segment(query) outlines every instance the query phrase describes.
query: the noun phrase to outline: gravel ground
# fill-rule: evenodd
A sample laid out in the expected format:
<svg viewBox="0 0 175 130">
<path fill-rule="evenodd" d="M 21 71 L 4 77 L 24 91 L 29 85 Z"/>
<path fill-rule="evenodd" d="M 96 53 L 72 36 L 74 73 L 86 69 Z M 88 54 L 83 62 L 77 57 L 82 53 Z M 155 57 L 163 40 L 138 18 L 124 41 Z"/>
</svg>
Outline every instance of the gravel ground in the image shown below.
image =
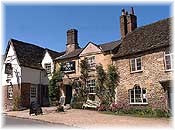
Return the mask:
<svg viewBox="0 0 175 130">
<path fill-rule="evenodd" d="M 19 111 L 14 111 L 6 112 L 4 113 L 10 116 L 14 116 L 18 117 L 25 118 L 40 120 L 47 121 L 51 123 L 61 123 L 66 125 L 78 127 L 83 128 L 105 127 L 150 127 L 165 128 L 163 127 L 170 128 L 172 127 L 171 121 L 172 123 L 172 119 L 162 118 L 145 118 L 126 116 L 121 116 L 105 114 L 100 113 L 96 111 L 88 110 L 71 109 L 65 112 L 56 113 L 55 110 L 57 109 L 54 107 L 50 107 L 46 108 L 43 108 L 44 115 L 33 116 L 29 116 L 29 110 Z"/>
</svg>

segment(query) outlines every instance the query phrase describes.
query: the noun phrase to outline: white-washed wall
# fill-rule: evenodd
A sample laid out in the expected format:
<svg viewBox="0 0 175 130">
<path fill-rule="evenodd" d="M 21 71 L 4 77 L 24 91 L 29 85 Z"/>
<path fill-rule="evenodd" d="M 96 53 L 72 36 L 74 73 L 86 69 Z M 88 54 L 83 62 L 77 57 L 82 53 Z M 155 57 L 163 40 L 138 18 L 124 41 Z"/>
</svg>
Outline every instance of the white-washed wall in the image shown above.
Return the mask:
<svg viewBox="0 0 175 130">
<path fill-rule="evenodd" d="M 42 67 L 45 68 L 44 64 L 49 63 L 51 63 L 51 74 L 54 70 L 54 66 L 53 61 L 51 57 L 47 51 L 46 51 L 45 55 L 42 61 Z M 47 78 L 51 79 L 51 75 Z"/>
<path fill-rule="evenodd" d="M 14 77 L 10 78 L 10 82 L 13 84 L 20 84 L 21 82 L 21 66 L 20 68 L 19 64 L 17 60 L 17 57 L 14 50 L 12 45 L 10 45 L 9 50 L 7 54 L 7 56 L 4 62 L 2 69 L 2 86 L 9 85 L 6 80 L 7 80 L 7 74 L 5 74 L 5 63 L 11 63 L 13 68 L 13 76 Z"/>
<path fill-rule="evenodd" d="M 34 69 L 26 67 L 21 67 L 22 71 L 21 70 L 22 74 L 22 79 L 21 79 L 23 83 L 40 84 L 47 85 L 48 85 L 48 78 L 46 72 L 42 70 Z"/>
</svg>

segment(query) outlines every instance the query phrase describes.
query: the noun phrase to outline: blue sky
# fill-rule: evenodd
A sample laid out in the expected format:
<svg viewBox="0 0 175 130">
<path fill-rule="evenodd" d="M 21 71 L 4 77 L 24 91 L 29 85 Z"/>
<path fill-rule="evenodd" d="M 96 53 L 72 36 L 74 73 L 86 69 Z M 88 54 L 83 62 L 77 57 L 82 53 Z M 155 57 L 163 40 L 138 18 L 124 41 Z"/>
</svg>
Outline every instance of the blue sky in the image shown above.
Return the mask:
<svg viewBox="0 0 175 130">
<path fill-rule="evenodd" d="M 7 45 L 8 39 L 12 38 L 20 40 L 38 45 L 42 47 L 49 48 L 58 51 L 64 51 L 66 43 L 66 32 L 68 29 L 75 28 L 78 30 L 78 40 L 81 47 L 85 46 L 89 41 L 91 41 L 97 44 L 108 42 L 120 39 L 120 32 L 119 17 L 121 14 L 121 9 L 124 8 L 129 11 L 131 6 L 133 6 L 138 20 L 138 26 L 142 26 L 171 16 L 171 8 L 170 4 L 158 5 L 114 5 L 116 4 L 110 5 L 76 5 L 20 5 L 14 4 L 16 5 L 10 5 L 6 4 L 4 7 L 4 34 L 3 53 Z"/>
</svg>

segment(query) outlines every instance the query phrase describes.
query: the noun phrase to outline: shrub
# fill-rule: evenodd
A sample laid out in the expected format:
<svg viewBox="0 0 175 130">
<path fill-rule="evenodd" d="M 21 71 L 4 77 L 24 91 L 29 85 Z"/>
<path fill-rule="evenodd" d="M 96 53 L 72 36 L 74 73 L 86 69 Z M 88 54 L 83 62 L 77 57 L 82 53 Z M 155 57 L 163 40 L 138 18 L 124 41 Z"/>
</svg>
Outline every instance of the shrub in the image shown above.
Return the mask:
<svg viewBox="0 0 175 130">
<path fill-rule="evenodd" d="M 56 112 L 64 112 L 64 107 L 59 104 L 57 107 Z"/>
<path fill-rule="evenodd" d="M 13 110 L 16 111 L 20 110 L 21 100 L 20 96 L 15 96 L 13 99 Z"/>
<path fill-rule="evenodd" d="M 71 103 L 71 107 L 75 109 L 82 109 L 82 107 L 83 103 L 81 102 L 76 102 L 72 104 Z"/>
</svg>

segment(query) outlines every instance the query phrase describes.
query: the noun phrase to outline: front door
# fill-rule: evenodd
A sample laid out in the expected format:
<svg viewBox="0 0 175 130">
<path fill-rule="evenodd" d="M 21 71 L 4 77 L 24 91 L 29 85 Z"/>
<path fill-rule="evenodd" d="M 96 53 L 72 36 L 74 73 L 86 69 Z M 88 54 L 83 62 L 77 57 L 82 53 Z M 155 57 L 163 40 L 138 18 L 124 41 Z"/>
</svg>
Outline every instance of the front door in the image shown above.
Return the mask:
<svg viewBox="0 0 175 130">
<path fill-rule="evenodd" d="M 171 98 L 173 93 L 172 94 L 171 87 L 167 87 L 168 100 L 167 98 L 168 102 L 168 106 L 171 111 L 172 109 L 172 102 Z"/>
<path fill-rule="evenodd" d="M 65 104 L 70 104 L 72 96 L 72 86 L 68 85 L 66 85 L 66 95 Z"/>
<path fill-rule="evenodd" d="M 31 85 L 30 90 L 30 103 L 34 101 L 37 101 L 37 85 Z"/>
</svg>

